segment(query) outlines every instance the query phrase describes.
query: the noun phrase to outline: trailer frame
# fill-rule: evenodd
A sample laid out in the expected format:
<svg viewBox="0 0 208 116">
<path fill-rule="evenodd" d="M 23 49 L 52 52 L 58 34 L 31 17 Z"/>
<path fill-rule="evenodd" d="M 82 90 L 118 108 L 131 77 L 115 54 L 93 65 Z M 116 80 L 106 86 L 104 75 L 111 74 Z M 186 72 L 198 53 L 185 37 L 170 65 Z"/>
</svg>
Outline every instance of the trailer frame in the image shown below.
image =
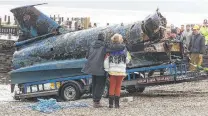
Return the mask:
<svg viewBox="0 0 208 116">
<path fill-rule="evenodd" d="M 127 71 L 127 76 L 124 80 L 122 84 L 122 89 L 126 89 L 129 93 L 136 92 L 143 92 L 145 88 L 145 87 L 169 84 L 174 84 L 178 83 L 195 81 L 207 79 L 208 77 L 206 72 L 201 72 L 197 71 L 193 72 L 187 71 L 187 64 L 181 63 L 178 64 L 174 63 L 169 63 L 171 64 L 166 64 L 155 66 L 146 67 L 129 69 Z M 59 78 L 48 80 L 36 82 L 32 82 L 20 84 L 19 88 L 20 92 L 19 93 L 15 92 L 15 96 L 14 97 L 16 100 L 25 99 L 33 97 L 37 97 L 55 95 L 61 98 L 66 101 L 79 99 L 83 94 L 87 93 L 91 93 L 91 75 L 78 75 L 80 76 L 67 77 L 63 78 Z M 71 85 L 71 87 L 74 87 L 74 90 L 77 91 L 75 98 L 67 98 L 63 92 L 65 90 L 62 90 L 65 85 Z M 165 69 L 167 73 L 167 75 L 162 75 L 150 77 L 146 76 L 149 71 L 156 71 L 161 69 Z M 45 84 L 54 84 L 54 88 L 50 90 L 46 90 L 44 87 Z M 105 91 L 105 95 L 103 96 L 108 97 L 109 82 L 107 82 L 106 85 Z M 37 91 L 33 91 L 33 87 L 37 85 Z M 80 95 L 76 96 L 78 93 Z M 42 85 L 42 89 L 40 89 L 41 87 Z"/>
</svg>

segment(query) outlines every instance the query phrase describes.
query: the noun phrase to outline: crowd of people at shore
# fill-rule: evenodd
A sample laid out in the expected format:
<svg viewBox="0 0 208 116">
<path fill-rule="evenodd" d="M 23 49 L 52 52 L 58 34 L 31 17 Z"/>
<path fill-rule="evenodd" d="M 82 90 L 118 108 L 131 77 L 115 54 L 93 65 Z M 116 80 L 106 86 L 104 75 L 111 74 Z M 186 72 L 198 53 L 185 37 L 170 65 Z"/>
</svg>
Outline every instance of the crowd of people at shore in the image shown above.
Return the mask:
<svg viewBox="0 0 208 116">
<path fill-rule="evenodd" d="M 164 38 L 173 38 L 178 41 L 182 42 L 185 48 L 188 50 L 189 54 L 188 53 L 190 60 L 190 65 L 189 69 L 191 70 L 195 70 L 196 65 L 199 66 L 201 66 L 203 61 L 203 55 L 208 47 L 208 22 L 206 19 L 203 21 L 203 25 L 192 25 L 194 24 L 181 25 L 181 28 L 172 26 L 174 25 L 167 26 L 166 33 L 166 37 Z"/>
</svg>

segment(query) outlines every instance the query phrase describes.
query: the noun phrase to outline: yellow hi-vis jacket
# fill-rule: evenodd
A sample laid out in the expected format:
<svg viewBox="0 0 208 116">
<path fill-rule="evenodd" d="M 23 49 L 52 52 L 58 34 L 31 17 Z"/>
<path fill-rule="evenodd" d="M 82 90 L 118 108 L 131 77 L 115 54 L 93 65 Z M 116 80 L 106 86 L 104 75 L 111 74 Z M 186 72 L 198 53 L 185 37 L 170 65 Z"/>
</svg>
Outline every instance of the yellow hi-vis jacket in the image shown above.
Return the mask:
<svg viewBox="0 0 208 116">
<path fill-rule="evenodd" d="M 208 27 L 204 27 L 204 26 L 200 28 L 201 35 L 202 34 L 205 38 L 205 45 L 207 45 L 208 43 Z"/>
</svg>

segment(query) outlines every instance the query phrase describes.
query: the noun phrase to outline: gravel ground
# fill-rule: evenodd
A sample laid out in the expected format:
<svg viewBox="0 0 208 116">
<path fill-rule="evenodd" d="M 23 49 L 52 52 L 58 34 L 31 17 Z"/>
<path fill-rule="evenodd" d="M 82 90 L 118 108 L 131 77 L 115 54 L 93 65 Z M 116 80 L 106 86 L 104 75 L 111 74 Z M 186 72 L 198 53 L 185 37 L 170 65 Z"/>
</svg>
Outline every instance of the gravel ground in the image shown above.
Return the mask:
<svg viewBox="0 0 208 116">
<path fill-rule="evenodd" d="M 48 116 L 104 116 L 171 116 L 182 116 L 180 115 L 187 116 L 208 116 L 208 80 L 203 81 L 171 85 L 152 87 L 147 88 L 143 94 L 136 93 L 132 94 L 123 93 L 122 98 L 133 96 L 133 102 L 121 102 L 121 109 L 111 109 L 107 108 L 108 103 L 108 99 L 102 99 L 103 108 L 96 109 L 91 107 L 92 103 L 90 98 L 88 98 L 76 101 L 77 102 L 87 103 L 91 106 L 86 108 L 66 109 L 60 110 L 50 114 L 40 113 L 40 112 L 32 110 L 26 107 L 35 103 L 30 102 L 8 101 L 4 101 L 6 100 L 0 102 L 0 116 L 41 116 L 39 115 Z M 69 102 L 63 102 L 60 104 L 69 104 Z"/>
</svg>

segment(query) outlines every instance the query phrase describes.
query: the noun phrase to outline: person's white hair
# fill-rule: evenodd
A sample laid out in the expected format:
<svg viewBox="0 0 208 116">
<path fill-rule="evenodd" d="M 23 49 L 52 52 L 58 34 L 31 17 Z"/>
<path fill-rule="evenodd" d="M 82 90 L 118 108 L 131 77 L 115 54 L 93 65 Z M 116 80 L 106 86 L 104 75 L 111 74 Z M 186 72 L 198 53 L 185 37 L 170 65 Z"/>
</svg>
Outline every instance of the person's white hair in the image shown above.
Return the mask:
<svg viewBox="0 0 208 116">
<path fill-rule="evenodd" d="M 123 42 L 123 38 L 121 34 L 115 33 L 117 34 L 115 34 L 111 37 L 111 41 L 114 43 L 122 43 Z"/>
<path fill-rule="evenodd" d="M 171 29 L 170 30 L 169 28 L 165 31 L 171 33 Z"/>
</svg>

